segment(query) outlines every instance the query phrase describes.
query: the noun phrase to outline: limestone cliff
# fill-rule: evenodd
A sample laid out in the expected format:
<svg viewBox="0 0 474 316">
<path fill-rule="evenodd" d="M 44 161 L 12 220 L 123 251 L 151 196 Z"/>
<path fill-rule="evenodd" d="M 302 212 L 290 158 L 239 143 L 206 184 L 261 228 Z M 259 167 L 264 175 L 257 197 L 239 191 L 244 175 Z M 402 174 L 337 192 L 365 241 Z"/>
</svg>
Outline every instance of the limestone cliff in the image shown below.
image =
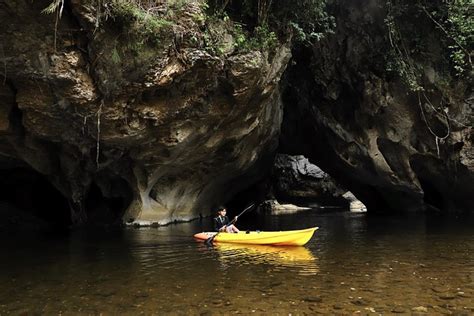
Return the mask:
<svg viewBox="0 0 474 316">
<path fill-rule="evenodd" d="M 280 152 L 307 157 L 368 205 L 368 212 L 419 209 L 427 205 L 440 210 L 474 210 L 474 171 L 472 139 L 472 69 L 459 78 L 453 74 L 446 61 L 450 43 L 429 12 L 420 11 L 420 3 L 398 0 L 398 10 L 409 10 L 397 16 L 398 30 L 389 18 L 391 0 L 330 1 L 327 13 L 323 12 L 326 2 L 276 2 L 264 9 L 255 2 L 213 2 L 224 6 L 217 15 L 209 14 L 207 1 L 0 0 L 0 196 L 0 200 L 14 200 L 23 206 L 44 205 L 43 218 L 68 217 L 74 223 L 124 221 L 162 224 L 209 214 L 212 206 L 225 202 L 269 173 L 277 147 Z M 244 27 L 261 36 L 245 46 Z M 308 42 L 296 45 L 291 40 L 309 29 Z M 332 34 L 310 29 L 332 25 L 332 16 L 335 20 Z M 308 21 L 302 12 L 310 4 L 309 16 L 322 21 Z M 257 17 L 247 14 L 249 9 L 259 9 Z M 222 15 L 226 6 L 230 15 Z M 399 67 L 399 74 L 389 69 Z"/>
<path fill-rule="evenodd" d="M 390 35 L 387 23 L 389 1 L 334 1 L 331 11 L 336 20 L 335 32 L 309 48 L 299 48 L 294 53 L 294 59 L 285 79 L 285 112 L 282 133 L 282 152 L 303 154 L 338 180 L 364 202 L 372 212 L 406 211 L 424 208 L 426 204 L 441 210 L 472 211 L 474 207 L 472 191 L 474 187 L 473 141 L 473 96 L 469 70 L 466 78 L 460 78 L 447 71 L 445 55 L 451 42 L 445 39 L 445 34 L 417 4 L 406 3 L 404 7 L 414 11 L 399 19 L 397 35 L 404 38 L 397 44 Z M 412 54 L 402 56 L 418 73 L 420 87 L 414 91 L 396 74 L 386 69 L 396 59 L 389 53 L 399 48 L 395 45 L 401 45 Z"/>
<path fill-rule="evenodd" d="M 221 34 L 224 51 L 217 54 L 208 49 L 209 41 L 204 35 L 212 33 L 209 25 L 203 18 L 203 1 L 186 1 L 180 8 L 154 7 L 158 15 L 165 9 L 168 19 L 155 20 L 145 15 L 143 28 L 153 27 L 152 32 L 131 28 L 127 25 L 139 18 L 135 12 L 117 17 L 107 3 L 77 0 L 57 3 L 62 6 L 52 14 L 41 13 L 50 1 L 0 1 L 0 38 L 2 58 L 0 129 L 0 164 L 4 170 L 19 168 L 33 170 L 47 178 L 69 203 L 75 224 L 98 216 L 86 202 L 92 194 L 103 200 L 121 198 L 121 207 L 127 211 L 119 215 L 126 221 L 167 223 L 171 221 L 195 218 L 199 213 L 208 214 L 212 205 L 225 202 L 230 196 L 262 175 L 262 163 L 271 158 L 276 147 L 282 113 L 278 84 L 290 56 L 288 44 L 281 44 L 270 54 L 266 50 L 234 51 L 232 34 L 225 32 L 225 25 L 216 27 Z"/>
</svg>

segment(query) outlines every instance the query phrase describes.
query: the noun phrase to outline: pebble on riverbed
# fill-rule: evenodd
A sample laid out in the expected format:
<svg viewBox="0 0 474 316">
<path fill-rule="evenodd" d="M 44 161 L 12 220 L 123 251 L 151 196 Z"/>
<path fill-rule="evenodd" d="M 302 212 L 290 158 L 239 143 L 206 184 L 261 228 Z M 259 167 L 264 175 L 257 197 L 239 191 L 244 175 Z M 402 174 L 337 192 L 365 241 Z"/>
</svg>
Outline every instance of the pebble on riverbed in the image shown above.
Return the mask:
<svg viewBox="0 0 474 316">
<path fill-rule="evenodd" d="M 413 307 L 412 310 L 414 312 L 426 313 L 428 312 L 428 308 L 423 306 L 419 306 L 417 307 Z"/>
<path fill-rule="evenodd" d="M 457 295 L 453 293 L 443 293 L 439 295 L 439 298 L 445 300 L 450 300 L 455 299 Z"/>
<path fill-rule="evenodd" d="M 392 308 L 391 311 L 393 313 L 406 313 L 406 308 L 405 308 L 401 306 L 396 306 Z"/>
<path fill-rule="evenodd" d="M 312 296 L 314 297 L 307 297 L 303 298 L 303 301 L 307 302 L 320 303 L 322 302 L 322 298 L 317 296 Z"/>
</svg>

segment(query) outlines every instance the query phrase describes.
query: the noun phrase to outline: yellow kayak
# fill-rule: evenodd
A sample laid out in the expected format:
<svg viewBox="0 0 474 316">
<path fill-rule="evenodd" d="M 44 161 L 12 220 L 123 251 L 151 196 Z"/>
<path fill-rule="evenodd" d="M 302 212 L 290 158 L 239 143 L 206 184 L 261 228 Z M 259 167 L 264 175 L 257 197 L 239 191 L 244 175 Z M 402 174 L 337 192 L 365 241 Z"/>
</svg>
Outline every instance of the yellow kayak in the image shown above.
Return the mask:
<svg viewBox="0 0 474 316">
<path fill-rule="evenodd" d="M 318 227 L 308 228 L 309 229 L 286 231 L 270 231 L 266 232 L 260 231 L 249 231 L 251 232 L 241 231 L 238 233 L 228 233 L 220 232 L 213 240 L 213 242 L 249 244 L 284 246 L 301 246 L 307 243 L 311 238 Z M 217 234 L 216 232 L 203 232 L 194 235 L 195 238 L 204 241 Z"/>
</svg>

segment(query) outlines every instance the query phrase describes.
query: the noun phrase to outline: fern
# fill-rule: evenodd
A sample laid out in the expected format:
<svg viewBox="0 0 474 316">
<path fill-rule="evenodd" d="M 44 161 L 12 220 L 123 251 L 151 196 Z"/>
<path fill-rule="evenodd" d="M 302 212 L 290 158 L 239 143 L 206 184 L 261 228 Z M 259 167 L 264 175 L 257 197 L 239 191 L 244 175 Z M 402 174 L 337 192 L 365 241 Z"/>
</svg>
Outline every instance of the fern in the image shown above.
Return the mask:
<svg viewBox="0 0 474 316">
<path fill-rule="evenodd" d="M 47 14 L 52 14 L 58 10 L 59 8 L 59 18 L 60 16 L 61 18 L 64 7 L 64 0 L 54 0 L 53 2 L 49 4 L 46 8 L 42 10 L 42 13 Z"/>
</svg>

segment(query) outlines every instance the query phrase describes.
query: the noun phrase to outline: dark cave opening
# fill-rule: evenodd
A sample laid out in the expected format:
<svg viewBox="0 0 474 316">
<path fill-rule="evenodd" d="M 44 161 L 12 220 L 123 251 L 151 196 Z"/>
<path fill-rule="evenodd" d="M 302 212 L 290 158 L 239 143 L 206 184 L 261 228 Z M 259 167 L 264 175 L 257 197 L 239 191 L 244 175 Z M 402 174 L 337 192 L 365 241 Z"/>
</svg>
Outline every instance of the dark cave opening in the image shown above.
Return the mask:
<svg viewBox="0 0 474 316">
<path fill-rule="evenodd" d="M 293 59 L 284 75 L 284 85 L 282 90 L 283 116 L 278 152 L 290 155 L 302 155 L 308 158 L 311 163 L 316 165 L 331 176 L 340 187 L 350 191 L 368 207 L 375 212 L 388 208 L 387 203 L 379 193 L 376 188 L 360 180 L 369 170 L 357 170 L 357 174 L 340 156 L 350 149 L 337 147 L 342 145 L 333 140 L 338 138 L 331 129 L 327 127 L 326 116 L 334 118 L 342 122 L 353 122 L 355 118 L 355 106 L 354 101 L 358 98 L 348 86 L 344 85 L 337 101 L 326 98 L 327 88 L 317 83 L 309 65 L 314 65 L 313 52 L 309 48 L 301 46 L 294 48 Z M 345 201 L 327 201 L 331 203 L 339 202 L 343 205 Z M 327 106 L 331 103 L 335 106 Z"/>
<path fill-rule="evenodd" d="M 7 203 L 15 208 L 14 214 L 9 214 L 4 216 L 14 217 L 19 216 L 18 212 L 31 215 L 52 224 L 63 226 L 71 225 L 70 210 L 68 200 L 51 184 L 47 177 L 31 169 L 25 168 L 13 168 L 11 169 L 0 170 L 0 201 Z"/>
<path fill-rule="evenodd" d="M 243 210 L 252 204 L 254 204 L 254 208 L 248 210 L 246 216 L 247 219 L 255 217 L 255 212 L 258 207 L 268 196 L 271 185 L 270 178 L 267 176 L 270 174 L 273 161 L 273 150 L 268 150 L 259 160 L 249 171 L 248 169 L 244 176 L 236 178 L 227 185 L 230 187 L 237 188 L 225 203 L 224 205 L 214 205 L 212 211 L 213 216 L 215 213 L 215 209 L 219 206 L 225 206 L 228 211 L 228 215 L 230 218 L 238 214 Z M 254 181 L 249 181 L 250 178 Z"/>
<path fill-rule="evenodd" d="M 40 227 L 48 224 L 57 227 L 67 227 L 73 224 L 71 216 L 71 206 L 68 199 L 58 190 L 53 186 L 47 177 L 31 169 L 24 167 L 16 167 L 14 168 L 0 170 L 0 214 L 3 218 L 3 226 L 8 226 L 9 223 L 24 226 Z M 114 179 L 110 185 L 109 191 L 114 193 L 105 197 L 97 184 L 92 183 L 83 205 L 88 224 L 98 225 L 121 224 L 121 219 L 133 196 L 129 187 L 125 181 L 120 179 Z"/>
<path fill-rule="evenodd" d="M 232 215 L 236 215 L 251 204 L 254 204 L 256 207 L 265 200 L 269 191 L 271 184 L 268 180 L 270 178 L 265 178 L 259 181 L 252 185 L 240 191 L 228 202 L 225 205 Z"/>
<path fill-rule="evenodd" d="M 443 199 L 443 195 L 441 193 L 433 184 L 428 181 L 425 180 L 421 177 L 418 178 L 422 189 L 424 193 L 423 198 L 424 201 L 429 208 L 433 208 L 438 211 L 443 210 L 444 210 L 446 206 Z"/>
<path fill-rule="evenodd" d="M 123 214 L 131 202 L 133 195 L 126 181 L 121 179 L 112 179 L 108 185 L 110 186 L 107 191 L 108 194 L 104 194 L 103 190 L 94 182 L 92 183 L 86 196 L 84 204 L 87 217 L 87 223 L 91 225 L 98 225 L 121 224 Z"/>
</svg>

